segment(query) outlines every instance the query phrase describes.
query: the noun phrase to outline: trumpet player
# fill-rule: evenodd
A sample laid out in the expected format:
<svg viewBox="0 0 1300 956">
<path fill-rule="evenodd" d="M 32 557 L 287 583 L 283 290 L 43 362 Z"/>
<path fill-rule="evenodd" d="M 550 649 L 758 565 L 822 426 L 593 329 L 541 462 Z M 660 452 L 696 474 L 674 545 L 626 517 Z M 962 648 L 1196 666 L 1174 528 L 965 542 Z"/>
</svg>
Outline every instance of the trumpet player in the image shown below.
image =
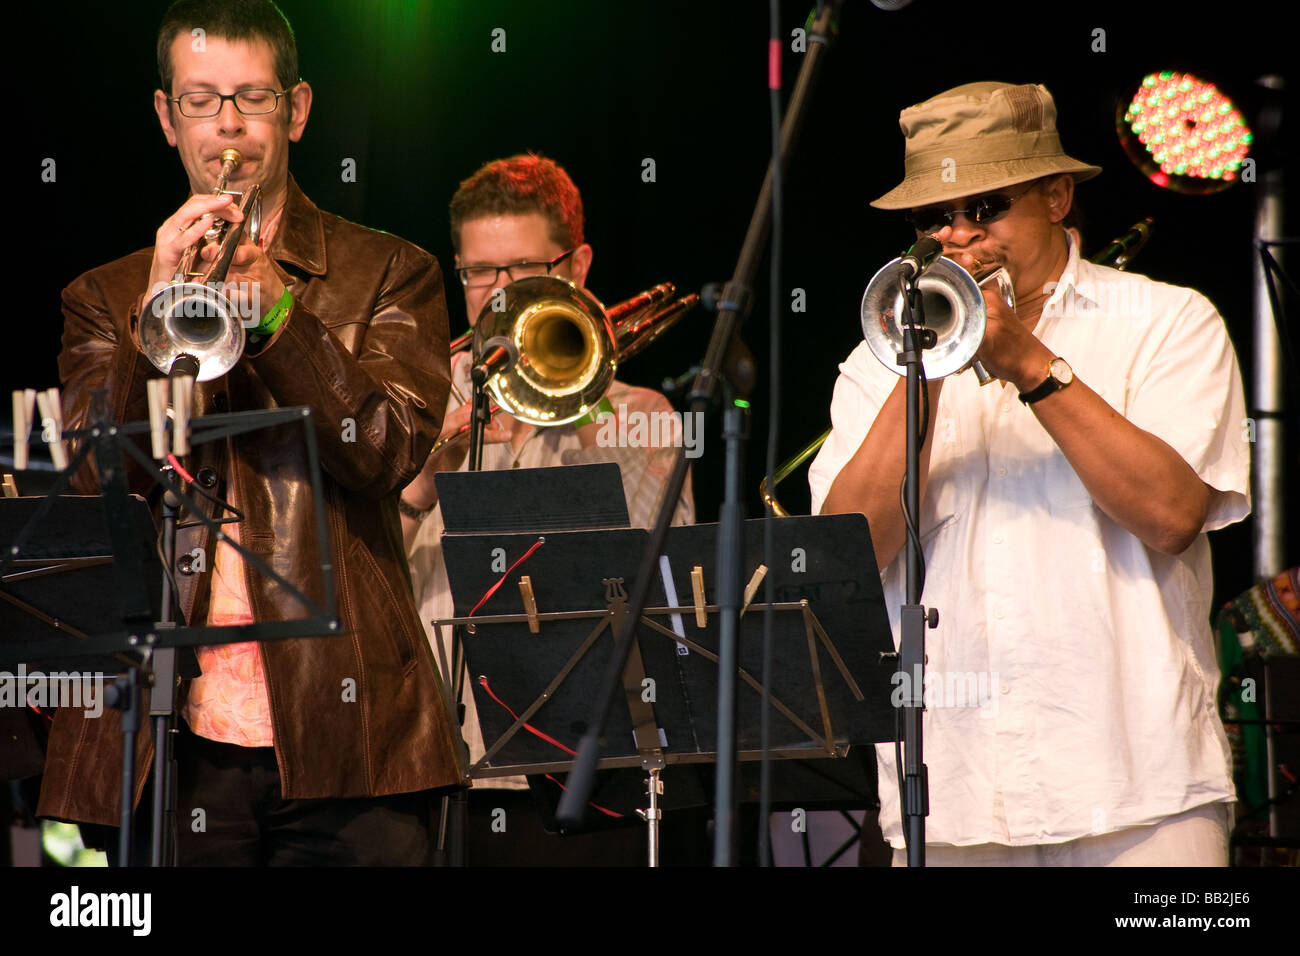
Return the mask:
<svg viewBox="0 0 1300 956">
<path fill-rule="evenodd" d="M 488 162 L 462 183 L 450 202 L 451 235 L 469 323 L 473 326 L 494 295 L 507 284 L 531 276 L 554 275 L 584 288 L 593 259 L 593 248 L 585 242 L 582 197 L 566 170 L 545 156 L 526 154 Z M 592 414 L 572 424 L 540 428 L 499 411 L 484 432 L 483 469 L 491 470 L 615 461 L 620 468 L 632 526 L 651 527 L 674 463 L 678 434 L 646 429 L 647 442 L 621 448 L 601 438 L 619 432 L 612 426 L 620 417 L 677 423 L 670 403 L 661 393 L 615 381 Z M 644 854 L 644 836 L 639 828 L 621 832 L 560 838 L 544 835 L 523 778 L 494 778 L 492 788 L 475 787 L 470 794 L 469 865 L 636 863 Z M 470 419 L 470 354 L 464 350 L 452 356 L 453 395 L 448 402 L 440 441 L 448 442 L 428 459 L 419 475 L 402 491 L 401 508 L 415 595 L 431 641 L 439 639 L 429 622 L 455 615 L 440 544 L 443 525 L 433 478 L 437 472 L 466 469 L 469 443 L 463 431 Z M 473 762 L 483 755 L 484 747 L 472 693 L 464 691 L 464 735 Z M 689 475 L 674 513 L 674 524 L 690 524 L 695 516 Z M 491 829 L 490 811 L 505 807 L 511 821 L 505 835 Z"/>
<path fill-rule="evenodd" d="M 305 455 L 268 430 L 196 446 L 187 464 L 198 485 L 241 510 L 242 520 L 222 526 L 306 594 L 318 593 L 317 548 L 333 565 L 344 634 L 197 648 L 201 675 L 181 688 L 178 727 L 177 855 L 183 865 L 423 864 L 427 859 L 431 791 L 460 780 L 451 721 L 405 580 L 396 494 L 421 468 L 440 427 L 448 389 L 447 320 L 440 268 L 428 253 L 391 235 L 357 226 L 317 208 L 288 174 L 289 148 L 301 137 L 313 104 L 311 87 L 299 78 L 295 36 L 281 11 L 268 0 L 179 0 L 164 14 L 157 41 L 160 84 L 153 103 L 164 136 L 188 174 L 192 195 L 158 227 L 154 245 L 77 278 L 63 293 L 65 321 L 60 362 L 66 420 L 73 429 L 90 424 L 92 395 L 106 389 L 113 422 L 146 418 L 146 380 L 158 375 L 131 339 L 144 297 L 156 284 L 170 281 L 184 252 L 218 220 L 244 219 L 229 195 L 213 194 L 224 150 L 237 149 L 243 158 L 226 183 L 234 192 L 261 184 L 264 217 L 258 242 L 240 241 L 228 277 L 242 308 L 259 299 L 246 349 L 226 375 L 197 385 L 195 414 L 297 406 L 311 407 L 333 539 L 317 542 Z M 61 710 L 54 725 L 39 812 L 42 816 L 116 827 L 121 748 L 116 712 L 94 721 Z M 190 625 L 236 625 L 300 618 L 300 605 L 200 526 L 180 532 L 177 553 L 206 556 L 177 575 L 183 612 Z M 139 801 L 151 760 L 141 757 L 135 791 Z M 96 480 L 80 474 L 77 487 L 91 493 Z M 206 826 L 189 825 L 201 808 Z"/>
<path fill-rule="evenodd" d="M 1053 98 L 1043 86 L 982 82 L 956 87 L 901 112 L 906 177 L 872 205 L 905 212 L 917 236 L 934 235 L 947 255 L 973 273 L 1004 265 L 1015 284 L 1015 309 L 986 289 L 987 329 L 975 355 L 996 381 L 985 389 L 968 373 L 928 382 L 929 422 L 922 454 L 919 534 L 925 565 L 923 602 L 940 610 L 938 629 L 927 632 L 928 671 L 924 734 L 930 789 L 926 858 L 930 865 L 1226 865 L 1229 804 L 1234 800 L 1226 739 L 1215 708 L 1218 673 L 1209 624 L 1210 554 L 1206 533 L 1240 520 L 1250 512 L 1242 380 L 1224 322 L 1204 295 L 1088 263 L 1064 225 L 1077 185 L 1102 171 L 1068 156 L 1060 145 Z M 814 512 L 866 514 L 896 634 L 904 587 L 905 524 L 899 510 L 905 433 L 903 380 L 860 346 L 841 367 L 832 404 L 833 431 L 810 472 Z M 892 746 L 878 746 L 882 827 L 898 863 L 906 861 Z M 964 687 L 979 693 L 945 694 L 943 688 Z"/>
</svg>

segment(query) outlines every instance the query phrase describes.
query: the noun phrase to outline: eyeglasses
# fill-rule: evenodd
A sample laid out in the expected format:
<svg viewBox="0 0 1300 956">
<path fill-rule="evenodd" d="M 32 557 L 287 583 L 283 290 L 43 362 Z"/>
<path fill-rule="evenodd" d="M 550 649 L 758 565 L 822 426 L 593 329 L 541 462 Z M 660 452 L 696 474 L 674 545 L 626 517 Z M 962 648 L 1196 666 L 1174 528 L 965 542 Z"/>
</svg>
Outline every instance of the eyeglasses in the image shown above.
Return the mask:
<svg viewBox="0 0 1300 956">
<path fill-rule="evenodd" d="M 244 115 L 260 115 L 274 112 L 281 97 L 288 95 L 288 91 L 277 91 L 273 89 L 250 89 L 239 91 L 233 94 L 221 94 L 214 92 L 186 92 L 168 101 L 176 103 L 182 115 L 192 118 L 206 118 L 218 116 L 227 100 L 232 100 L 240 113 Z"/>
<path fill-rule="evenodd" d="M 463 285 L 468 288 L 493 287 L 497 285 L 500 273 L 504 271 L 512 282 L 527 277 L 549 275 L 554 268 L 576 251 L 575 247 L 548 261 L 540 260 L 523 261 L 500 266 L 487 265 L 463 267 L 456 270 Z"/>
<path fill-rule="evenodd" d="M 918 230 L 927 234 L 933 233 L 952 223 L 959 214 L 965 215 L 971 222 L 982 225 L 988 224 L 996 221 L 1006 214 L 1014 203 L 1034 189 L 1037 183 L 1013 197 L 1004 193 L 996 192 L 977 197 L 967 208 L 950 210 L 939 206 L 933 206 L 910 210 L 906 214 L 908 221 Z"/>
</svg>

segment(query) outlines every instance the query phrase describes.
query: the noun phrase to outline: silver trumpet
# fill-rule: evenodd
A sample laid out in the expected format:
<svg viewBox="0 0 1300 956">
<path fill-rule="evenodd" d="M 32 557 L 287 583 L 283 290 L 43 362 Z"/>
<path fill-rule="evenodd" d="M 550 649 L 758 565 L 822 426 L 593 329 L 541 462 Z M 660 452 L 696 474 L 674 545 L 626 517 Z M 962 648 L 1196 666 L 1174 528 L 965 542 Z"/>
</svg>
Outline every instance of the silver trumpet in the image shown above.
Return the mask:
<svg viewBox="0 0 1300 956">
<path fill-rule="evenodd" d="M 983 339 L 987 320 L 982 288 L 993 283 L 1006 305 L 1014 311 L 1015 299 L 1011 278 L 1004 267 L 996 266 L 975 278 L 954 260 L 942 256 L 930 266 L 917 282 L 922 295 L 925 326 L 936 334 L 935 346 L 925 350 L 922 365 L 927 379 L 937 379 L 971 367 L 982 386 L 994 379 L 974 357 Z M 875 356 L 888 367 L 902 376 L 907 370 L 895 360 L 904 347 L 902 320 L 905 313 L 904 295 L 900 281 L 904 266 L 901 257 L 885 265 L 873 276 L 865 290 L 861 306 L 861 317 L 864 339 Z"/>
<path fill-rule="evenodd" d="M 138 348 L 159 370 L 168 375 L 179 358 L 188 356 L 198 363 L 197 381 L 205 381 L 220 377 L 238 362 L 245 346 L 245 326 L 233 305 L 220 289 L 245 228 L 251 241 L 256 242 L 260 231 L 261 201 L 259 184 L 240 192 L 226 189 L 230 177 L 243 161 L 242 153 L 232 147 L 221 152 L 222 168 L 214 193 L 238 196 L 244 220 L 232 224 L 216 218 L 201 240 L 188 248 L 183 254 L 173 281 L 150 297 L 142 311 L 134 334 Z M 212 243 L 219 244 L 218 253 L 205 269 L 193 267 L 201 246 Z"/>
</svg>

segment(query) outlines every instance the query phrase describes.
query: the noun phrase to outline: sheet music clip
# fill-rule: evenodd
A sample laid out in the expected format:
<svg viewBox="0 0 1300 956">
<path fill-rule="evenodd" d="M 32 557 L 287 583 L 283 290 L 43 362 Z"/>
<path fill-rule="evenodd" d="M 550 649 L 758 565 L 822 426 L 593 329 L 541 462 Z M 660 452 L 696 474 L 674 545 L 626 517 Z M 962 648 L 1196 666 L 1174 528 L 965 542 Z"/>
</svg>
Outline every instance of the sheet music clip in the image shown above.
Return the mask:
<svg viewBox="0 0 1300 956">
<path fill-rule="evenodd" d="M 29 444 L 33 414 L 35 410 L 36 398 L 36 389 L 13 390 L 12 395 L 14 446 L 14 470 L 27 470 L 28 464 Z"/>
<path fill-rule="evenodd" d="M 152 456 L 156 460 L 161 461 L 167 457 L 166 425 L 167 409 L 169 401 L 169 380 L 165 378 L 155 378 L 147 381 L 146 386 L 149 418 Z"/>
<path fill-rule="evenodd" d="M 173 418 L 172 432 L 173 444 L 172 453 L 178 458 L 188 455 L 190 450 L 189 443 L 190 423 L 194 382 L 194 377 L 189 375 L 176 376 L 172 381 L 171 407 Z"/>
<path fill-rule="evenodd" d="M 740 613 L 740 617 L 743 617 L 746 611 L 752 602 L 755 595 L 759 587 L 766 576 L 768 570 L 766 565 L 760 564 L 756 569 L 747 585 L 745 589 L 743 603 Z"/>
<path fill-rule="evenodd" d="M 527 617 L 529 632 L 533 634 L 540 634 L 540 629 L 537 608 L 530 577 L 526 575 L 520 577 L 518 584 L 525 613 Z"/>
<path fill-rule="evenodd" d="M 708 616 L 705 608 L 706 604 L 703 574 L 703 566 L 697 565 L 692 568 L 691 577 L 696 624 L 698 628 L 706 628 L 708 623 Z"/>
<path fill-rule="evenodd" d="M 67 459 L 66 444 L 62 438 L 63 424 L 59 392 L 57 388 L 51 388 L 43 392 L 36 392 L 36 402 L 41 416 L 43 435 L 48 435 L 46 442 L 49 447 L 52 461 L 56 469 L 61 470 L 67 468 Z"/>
</svg>

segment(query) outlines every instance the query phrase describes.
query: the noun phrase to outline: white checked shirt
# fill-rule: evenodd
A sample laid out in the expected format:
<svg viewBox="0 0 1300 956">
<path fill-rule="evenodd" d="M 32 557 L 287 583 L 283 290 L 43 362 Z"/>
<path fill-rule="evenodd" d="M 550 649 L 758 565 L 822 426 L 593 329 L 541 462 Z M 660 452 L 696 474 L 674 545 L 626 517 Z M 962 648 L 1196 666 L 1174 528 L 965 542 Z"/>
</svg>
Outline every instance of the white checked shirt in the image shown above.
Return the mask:
<svg viewBox="0 0 1300 956">
<path fill-rule="evenodd" d="M 613 462 L 620 467 L 631 527 L 651 528 L 677 455 L 677 447 L 665 443 L 658 447 L 582 447 L 576 429 L 570 425 L 536 429 L 516 453 L 509 442 L 484 444 L 483 471 Z M 421 523 L 408 555 L 417 607 L 437 663 L 441 662 L 431 621 L 454 617 L 454 605 L 440 543 L 444 527 L 440 506 Z M 615 380 L 606 395 L 619 415 L 637 416 L 650 421 L 666 421 L 673 408 L 665 396 L 653 390 L 630 386 Z M 467 708 L 463 730 L 472 764 L 484 755 L 485 749 L 472 689 L 466 684 L 463 700 Z M 691 480 L 689 471 L 671 523 L 677 526 L 695 522 Z M 452 356 L 452 381 L 466 397 L 472 393 L 467 352 Z M 502 789 L 522 789 L 528 787 L 524 776 L 481 779 L 474 784 Z M 674 416 L 671 440 L 680 444 L 684 437 Z M 443 629 L 445 652 L 450 662 L 450 626 Z M 449 397 L 448 412 L 464 403 Z M 669 436 L 649 428 L 640 434 L 656 433 L 665 441 Z M 517 711 L 522 709 L 520 702 L 509 702 Z M 626 427 L 626 435 L 635 436 L 634 428 Z M 459 470 L 468 470 L 467 460 Z"/>
<path fill-rule="evenodd" d="M 950 377 L 941 391 L 920 526 L 926 569 L 923 603 L 940 611 L 938 628 L 926 631 L 932 697 L 924 714 L 924 757 L 931 780 L 927 843 L 959 845 L 1055 843 L 1150 823 L 1205 803 L 1234 800 L 1227 741 L 1215 707 L 1219 672 L 1209 619 L 1212 582 L 1207 532 L 1234 523 L 1249 514 L 1249 450 L 1242 381 L 1223 321 L 1206 298 L 1196 292 L 1081 261 L 1072 241 L 1069 260 L 1034 332 L 1077 376 L 1132 423 L 1169 443 L 1215 492 L 1201 536 L 1178 558 L 1154 552 L 1098 509 L 1065 457 L 1011 385 L 979 386 L 970 372 Z M 856 451 L 898 378 L 863 344 L 841 365 L 832 403 L 833 431 L 810 470 L 813 512 L 818 513 L 837 474 Z M 878 745 L 882 829 L 894 848 L 903 846 L 893 744 Z M 896 644 L 899 637 L 898 607 L 905 599 L 905 548 L 881 574 Z"/>
</svg>

